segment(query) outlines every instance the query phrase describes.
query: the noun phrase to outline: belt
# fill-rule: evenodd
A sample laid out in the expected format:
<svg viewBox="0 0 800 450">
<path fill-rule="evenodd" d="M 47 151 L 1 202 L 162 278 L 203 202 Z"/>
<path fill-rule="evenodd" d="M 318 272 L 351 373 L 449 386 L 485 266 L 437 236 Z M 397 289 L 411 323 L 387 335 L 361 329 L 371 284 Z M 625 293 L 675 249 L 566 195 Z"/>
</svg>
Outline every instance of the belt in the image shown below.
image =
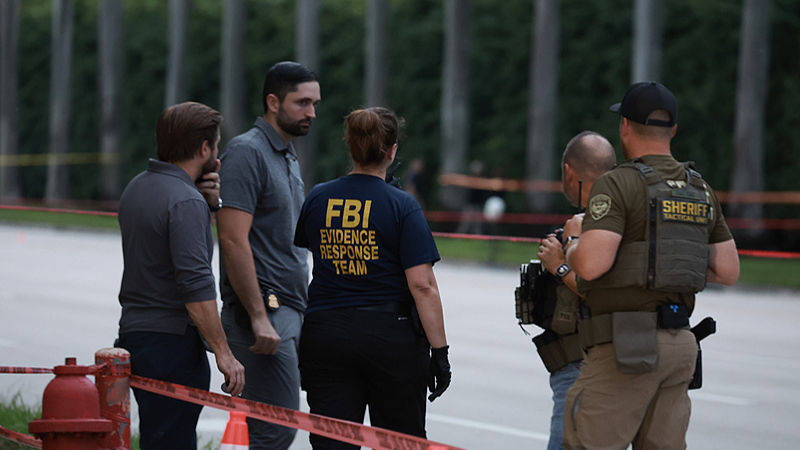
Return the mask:
<svg viewBox="0 0 800 450">
<path fill-rule="evenodd" d="M 612 317 L 613 313 L 609 313 L 581 320 L 578 324 L 578 333 L 580 337 L 580 341 L 582 349 L 587 349 L 600 344 L 608 343 L 613 341 L 613 322 Z M 665 327 L 657 322 L 657 328 L 665 329 Z M 657 313 L 639 312 L 646 315 L 651 314 L 657 315 Z M 686 326 L 684 327 L 678 327 L 678 329 L 690 329 Z"/>
<path fill-rule="evenodd" d="M 385 302 L 383 303 L 367 305 L 356 306 L 353 308 L 357 310 L 368 311 L 396 314 L 410 314 L 410 304 L 407 302 Z"/>
</svg>

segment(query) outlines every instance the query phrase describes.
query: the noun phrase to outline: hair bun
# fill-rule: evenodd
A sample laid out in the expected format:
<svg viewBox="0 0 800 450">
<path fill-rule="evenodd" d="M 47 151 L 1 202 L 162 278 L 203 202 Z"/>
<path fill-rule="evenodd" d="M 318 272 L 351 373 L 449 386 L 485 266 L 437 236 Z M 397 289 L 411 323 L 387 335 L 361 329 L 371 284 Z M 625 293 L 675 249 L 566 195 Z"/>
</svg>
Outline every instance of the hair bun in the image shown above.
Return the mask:
<svg viewBox="0 0 800 450">
<path fill-rule="evenodd" d="M 399 132 L 400 122 L 393 112 L 387 108 L 376 107 L 372 108 L 355 110 L 348 115 L 345 120 L 345 134 L 344 139 L 348 146 L 352 157 L 356 164 L 367 166 L 379 165 L 383 163 L 389 150 L 397 141 Z"/>
</svg>

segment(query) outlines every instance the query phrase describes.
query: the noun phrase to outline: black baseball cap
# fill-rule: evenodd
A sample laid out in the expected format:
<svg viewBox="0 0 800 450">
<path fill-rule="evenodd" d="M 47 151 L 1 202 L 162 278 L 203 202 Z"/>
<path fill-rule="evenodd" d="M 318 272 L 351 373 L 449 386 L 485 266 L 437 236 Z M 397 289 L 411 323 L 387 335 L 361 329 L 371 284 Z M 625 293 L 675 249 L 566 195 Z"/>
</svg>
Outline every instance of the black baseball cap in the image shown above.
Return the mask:
<svg viewBox="0 0 800 450">
<path fill-rule="evenodd" d="M 628 119 L 646 125 L 664 127 L 671 127 L 677 123 L 677 101 L 672 92 L 664 86 L 654 81 L 647 81 L 633 84 L 627 90 L 621 102 L 609 107 L 610 111 L 615 112 Z M 648 119 L 651 112 L 661 109 L 666 110 L 670 116 L 670 121 Z"/>
</svg>

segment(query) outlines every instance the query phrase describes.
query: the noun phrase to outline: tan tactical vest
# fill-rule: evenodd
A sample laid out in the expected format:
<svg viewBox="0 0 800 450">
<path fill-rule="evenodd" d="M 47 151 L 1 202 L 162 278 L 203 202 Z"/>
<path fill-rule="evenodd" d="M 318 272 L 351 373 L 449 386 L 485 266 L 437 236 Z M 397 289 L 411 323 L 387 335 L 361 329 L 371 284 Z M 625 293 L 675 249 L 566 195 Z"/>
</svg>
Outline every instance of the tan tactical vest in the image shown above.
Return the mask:
<svg viewBox="0 0 800 450">
<path fill-rule="evenodd" d="M 577 332 L 577 326 L 580 302 L 580 297 L 576 294 L 565 284 L 561 284 L 556 287 L 557 293 L 557 299 L 553 313 L 550 328 L 560 335 L 572 334 Z"/>
<path fill-rule="evenodd" d="M 684 163 L 687 178 L 686 185 L 681 188 L 673 188 L 653 169 L 637 159 L 618 165 L 619 170 L 633 169 L 640 173 L 647 193 L 648 223 L 645 240 L 621 244 L 612 268 L 600 278 L 590 281 L 579 279 L 580 291 L 638 286 L 659 291 L 685 293 L 695 293 L 705 289 L 708 260 L 709 221 L 711 217 L 710 207 L 701 175 L 691 168 L 692 163 Z"/>
</svg>

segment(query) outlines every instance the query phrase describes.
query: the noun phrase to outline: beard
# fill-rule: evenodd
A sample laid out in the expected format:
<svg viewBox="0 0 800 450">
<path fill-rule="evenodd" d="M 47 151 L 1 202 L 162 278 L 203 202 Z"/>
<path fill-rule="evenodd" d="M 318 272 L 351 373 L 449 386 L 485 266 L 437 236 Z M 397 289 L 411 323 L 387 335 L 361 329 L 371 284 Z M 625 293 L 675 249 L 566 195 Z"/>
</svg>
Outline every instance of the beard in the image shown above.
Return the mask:
<svg viewBox="0 0 800 450">
<path fill-rule="evenodd" d="M 210 173 L 211 172 L 215 172 L 217 168 L 217 158 L 212 153 L 207 161 L 206 161 L 202 167 L 202 174 Z"/>
<path fill-rule="evenodd" d="M 279 128 L 288 134 L 295 137 L 304 136 L 308 134 L 311 124 L 311 119 L 302 119 L 294 122 L 286 113 L 282 107 L 280 107 L 276 119 L 277 124 Z"/>
</svg>

